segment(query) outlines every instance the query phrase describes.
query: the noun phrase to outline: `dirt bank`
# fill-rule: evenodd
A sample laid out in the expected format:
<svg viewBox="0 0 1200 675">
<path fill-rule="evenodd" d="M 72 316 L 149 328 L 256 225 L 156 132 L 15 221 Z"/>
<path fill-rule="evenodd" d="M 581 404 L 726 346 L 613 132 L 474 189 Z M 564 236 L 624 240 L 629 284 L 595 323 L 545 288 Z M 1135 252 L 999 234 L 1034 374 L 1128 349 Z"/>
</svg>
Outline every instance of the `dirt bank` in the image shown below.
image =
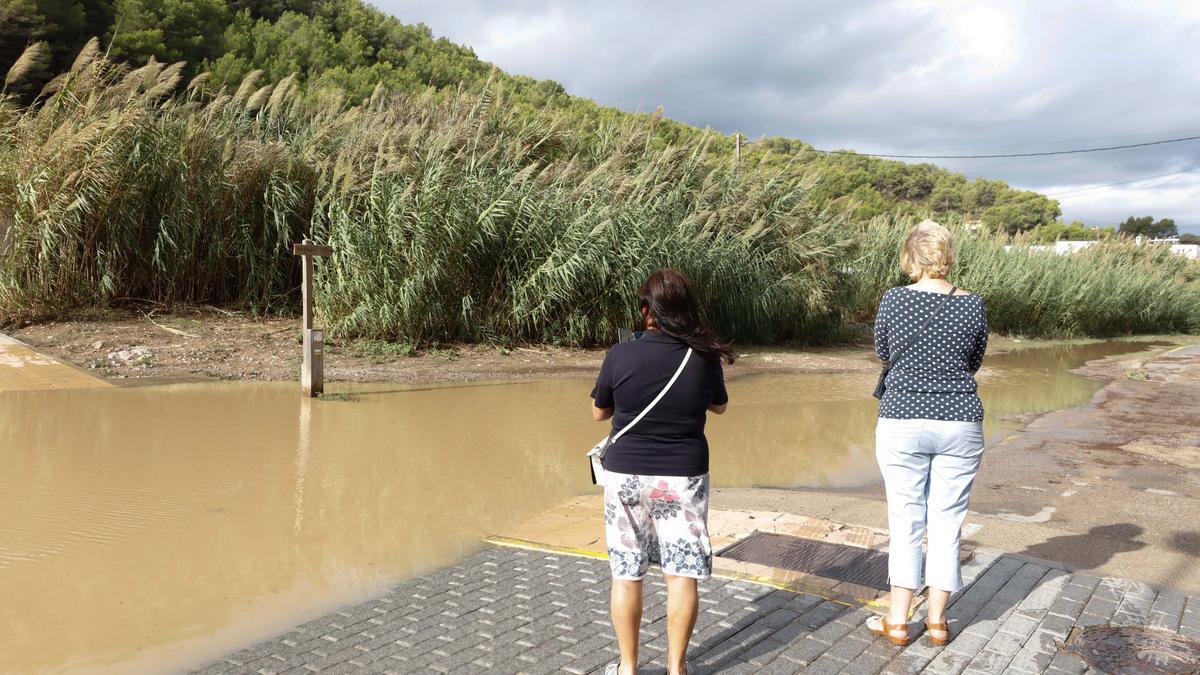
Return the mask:
<svg viewBox="0 0 1200 675">
<path fill-rule="evenodd" d="M 299 319 L 292 317 L 253 317 L 211 308 L 83 313 L 69 319 L 28 325 L 8 331 L 12 336 L 44 352 L 116 381 L 130 383 L 169 380 L 218 379 L 297 380 L 301 355 Z M 520 379 L 553 376 L 594 376 L 604 355 L 603 349 L 576 349 L 542 345 L 500 347 L 481 345 L 442 345 L 413 352 L 404 346 L 379 341 L 327 341 L 325 373 L 327 381 L 423 383 Z M 823 348 L 803 348 L 742 346 L 738 361 L 726 371 L 729 377 L 768 372 L 845 372 L 874 370 L 877 366 L 867 343 Z M 996 337 L 989 352 L 996 353 L 1037 343 Z"/>
<path fill-rule="evenodd" d="M 1080 369 L 1084 374 L 1108 380 L 1086 407 L 1046 413 L 989 449 L 974 489 L 964 538 L 981 544 L 1171 588 L 1200 593 L 1200 425 L 1196 425 L 1200 390 L 1200 344 L 1095 361 Z M 887 526 L 881 486 L 845 491 L 730 489 L 714 491 L 714 502 L 725 508 L 757 508 L 781 510 L 873 526 Z"/>
<path fill-rule="evenodd" d="M 224 379 L 285 380 L 298 378 L 301 354 L 299 320 L 291 317 L 259 318 L 208 310 L 193 309 L 167 313 L 108 312 L 26 326 L 10 332 L 14 337 L 46 353 L 119 381 L 153 380 Z M 604 349 L 578 349 L 541 345 L 503 347 L 483 345 L 439 345 L 418 350 L 387 342 L 329 340 L 326 346 L 326 381 L 424 383 L 519 379 L 552 376 L 594 376 L 604 355 Z M 801 372 L 864 370 L 874 368 L 869 351 L 858 346 L 810 350 L 746 347 L 729 375 L 774 371 Z"/>
</svg>

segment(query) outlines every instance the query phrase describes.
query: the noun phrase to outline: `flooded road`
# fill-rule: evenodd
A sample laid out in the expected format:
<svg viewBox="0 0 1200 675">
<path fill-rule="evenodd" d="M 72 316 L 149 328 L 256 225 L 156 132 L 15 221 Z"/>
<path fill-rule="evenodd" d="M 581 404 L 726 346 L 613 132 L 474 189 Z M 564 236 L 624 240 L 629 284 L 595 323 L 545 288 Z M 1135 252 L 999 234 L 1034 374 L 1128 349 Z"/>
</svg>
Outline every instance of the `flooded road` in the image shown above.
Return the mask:
<svg viewBox="0 0 1200 675">
<path fill-rule="evenodd" d="M 161 672 L 188 667 L 380 590 L 389 583 L 452 562 L 478 545 L 478 537 L 591 488 L 582 454 L 605 430 L 587 419 L 588 380 L 557 380 L 435 387 L 332 386 L 350 400 L 305 401 L 294 384 L 222 383 L 133 388 L 0 392 L 0 599 L 0 672 L 74 671 Z M 874 483 L 872 373 L 753 375 L 730 381 L 731 413 L 710 422 L 715 485 L 848 486 Z M 1135 343 L 1103 343 L 1080 347 L 1031 350 L 989 358 L 982 386 L 993 438 L 1015 425 L 999 421 L 1004 416 L 1081 405 L 1100 384 L 1066 372 L 1090 359 L 1145 348 Z"/>
<path fill-rule="evenodd" d="M 730 382 L 731 410 L 725 417 L 709 421 L 708 434 L 713 452 L 710 467 L 715 485 L 734 487 L 856 487 L 881 481 L 874 459 L 874 427 L 879 403 L 869 396 L 876 383 L 876 373 L 755 375 Z M 1004 418 L 1080 406 L 1087 402 L 1102 383 L 1067 372 L 1091 360 L 1150 348 L 1148 343 L 1106 342 L 1083 345 L 1029 349 L 988 357 L 978 380 L 985 409 L 985 431 L 989 444 L 1019 427 L 1019 423 Z"/>
</svg>

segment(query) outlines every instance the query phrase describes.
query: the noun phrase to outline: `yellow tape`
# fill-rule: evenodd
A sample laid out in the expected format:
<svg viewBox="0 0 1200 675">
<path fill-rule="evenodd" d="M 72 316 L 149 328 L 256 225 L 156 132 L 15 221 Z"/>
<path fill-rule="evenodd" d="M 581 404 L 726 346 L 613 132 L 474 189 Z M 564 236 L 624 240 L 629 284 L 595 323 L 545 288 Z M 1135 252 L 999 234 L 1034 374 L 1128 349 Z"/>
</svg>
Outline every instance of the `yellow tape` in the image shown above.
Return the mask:
<svg viewBox="0 0 1200 675">
<path fill-rule="evenodd" d="M 849 607 L 862 606 L 873 612 L 884 614 L 888 606 L 875 599 L 870 600 L 855 598 L 848 600 L 843 596 L 832 596 L 815 589 L 793 584 L 784 583 L 767 576 L 746 573 L 714 571 L 713 577 L 752 583 L 797 594 L 815 595 L 829 601 Z M 504 547 L 561 554 L 593 559 L 607 560 L 608 556 L 602 552 L 583 548 L 559 546 L 520 539 L 500 536 L 483 537 L 484 542 Z"/>
<path fill-rule="evenodd" d="M 1181 345 L 1167 351 L 1162 354 L 1163 355 L 1171 354 L 1178 351 L 1189 348 L 1197 346 L 1196 344 L 1184 344 L 1186 345 Z"/>
<path fill-rule="evenodd" d="M 520 539 L 498 536 L 484 537 L 485 542 L 500 546 L 557 553 L 595 559 L 607 560 L 607 555 L 601 552 L 583 548 L 567 547 L 546 544 Z"/>
</svg>

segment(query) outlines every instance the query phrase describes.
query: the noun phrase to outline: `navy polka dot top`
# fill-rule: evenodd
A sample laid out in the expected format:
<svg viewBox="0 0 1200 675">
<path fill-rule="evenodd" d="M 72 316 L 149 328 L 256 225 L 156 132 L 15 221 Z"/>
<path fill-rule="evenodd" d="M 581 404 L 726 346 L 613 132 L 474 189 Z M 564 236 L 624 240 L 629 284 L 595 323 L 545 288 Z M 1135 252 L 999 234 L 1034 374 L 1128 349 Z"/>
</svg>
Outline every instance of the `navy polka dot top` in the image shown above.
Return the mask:
<svg viewBox="0 0 1200 675">
<path fill-rule="evenodd" d="M 914 345 L 906 348 L 887 377 L 885 394 L 880 405 L 879 416 L 885 418 L 966 421 L 983 421 L 984 413 L 974 376 L 981 366 L 988 340 L 988 328 L 982 300 L 978 295 L 954 295 Z M 875 326 L 875 348 L 879 359 L 886 361 L 911 340 L 925 320 L 945 298 L 946 294 L 896 287 L 885 292 L 878 311 Z"/>
</svg>

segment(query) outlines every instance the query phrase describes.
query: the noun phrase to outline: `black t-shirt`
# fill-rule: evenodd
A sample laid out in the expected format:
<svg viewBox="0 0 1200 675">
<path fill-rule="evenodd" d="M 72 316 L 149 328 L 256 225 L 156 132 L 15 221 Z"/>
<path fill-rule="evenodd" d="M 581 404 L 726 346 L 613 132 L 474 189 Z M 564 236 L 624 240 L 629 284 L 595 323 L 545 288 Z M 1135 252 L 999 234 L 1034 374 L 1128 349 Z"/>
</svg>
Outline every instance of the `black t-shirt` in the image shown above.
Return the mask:
<svg viewBox="0 0 1200 675">
<path fill-rule="evenodd" d="M 627 474 L 673 476 L 698 476 L 709 471 L 709 452 L 704 430 L 708 405 L 722 405 L 728 402 L 720 359 L 694 354 L 670 390 L 650 412 L 608 450 L 603 463 L 606 470 Z M 606 356 L 591 396 L 598 408 L 613 408 L 612 430 L 614 434 L 630 423 L 659 393 L 679 367 L 688 348 L 684 343 L 662 333 L 646 333 L 640 340 L 613 345 Z"/>
</svg>

